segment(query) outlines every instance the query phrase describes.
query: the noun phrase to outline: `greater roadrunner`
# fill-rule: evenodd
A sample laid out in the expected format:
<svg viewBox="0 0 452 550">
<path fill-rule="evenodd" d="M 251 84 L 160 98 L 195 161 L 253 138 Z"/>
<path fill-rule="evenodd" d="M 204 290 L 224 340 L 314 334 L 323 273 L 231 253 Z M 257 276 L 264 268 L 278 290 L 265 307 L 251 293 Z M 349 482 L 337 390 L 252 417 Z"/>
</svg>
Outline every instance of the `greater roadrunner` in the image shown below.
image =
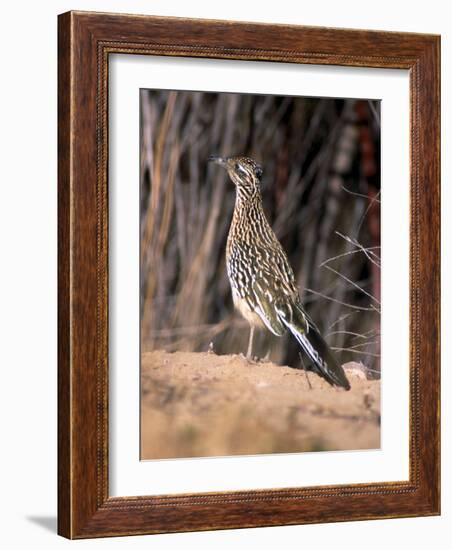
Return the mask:
<svg viewBox="0 0 452 550">
<path fill-rule="evenodd" d="M 248 359 L 252 356 L 252 346 L 255 327 L 265 327 L 276 336 L 282 336 L 288 331 L 293 335 L 312 362 L 312 369 L 332 385 L 340 386 L 348 390 L 350 386 L 343 369 L 337 362 L 314 324 L 303 309 L 292 268 L 282 247 L 267 220 L 263 210 L 260 188 L 262 169 L 256 162 L 249 158 L 240 156 L 225 158 L 210 156 L 208 160 L 225 167 L 236 188 L 236 198 L 235 207 L 226 245 L 226 263 L 234 304 L 250 325 L 250 335 L 247 354 Z"/>
</svg>

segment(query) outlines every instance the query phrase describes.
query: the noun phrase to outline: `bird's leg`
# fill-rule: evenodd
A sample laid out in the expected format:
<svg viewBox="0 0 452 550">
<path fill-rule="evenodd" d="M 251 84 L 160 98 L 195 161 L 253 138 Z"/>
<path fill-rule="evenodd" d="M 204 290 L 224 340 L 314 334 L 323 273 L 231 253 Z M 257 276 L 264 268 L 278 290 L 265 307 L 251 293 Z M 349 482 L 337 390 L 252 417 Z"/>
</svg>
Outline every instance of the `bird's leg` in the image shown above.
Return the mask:
<svg viewBox="0 0 452 550">
<path fill-rule="evenodd" d="M 254 327 L 252 324 L 250 327 L 250 332 L 248 346 L 246 357 L 249 360 L 253 359 L 252 358 L 252 349 L 254 334 Z"/>
</svg>

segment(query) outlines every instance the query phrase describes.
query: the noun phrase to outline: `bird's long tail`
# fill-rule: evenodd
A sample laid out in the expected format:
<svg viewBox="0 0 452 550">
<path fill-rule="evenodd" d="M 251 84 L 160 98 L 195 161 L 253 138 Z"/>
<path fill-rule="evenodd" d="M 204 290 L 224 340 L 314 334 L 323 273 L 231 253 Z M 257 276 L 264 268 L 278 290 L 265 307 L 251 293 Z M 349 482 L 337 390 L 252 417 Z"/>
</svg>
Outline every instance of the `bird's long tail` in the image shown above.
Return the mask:
<svg viewBox="0 0 452 550">
<path fill-rule="evenodd" d="M 347 390 L 351 387 L 343 369 L 339 364 L 334 357 L 329 347 L 324 340 L 316 327 L 298 306 L 292 306 L 294 307 L 284 308 L 285 312 L 281 311 L 280 318 L 299 343 L 303 350 L 312 361 L 314 371 L 332 385 L 341 387 Z"/>
</svg>

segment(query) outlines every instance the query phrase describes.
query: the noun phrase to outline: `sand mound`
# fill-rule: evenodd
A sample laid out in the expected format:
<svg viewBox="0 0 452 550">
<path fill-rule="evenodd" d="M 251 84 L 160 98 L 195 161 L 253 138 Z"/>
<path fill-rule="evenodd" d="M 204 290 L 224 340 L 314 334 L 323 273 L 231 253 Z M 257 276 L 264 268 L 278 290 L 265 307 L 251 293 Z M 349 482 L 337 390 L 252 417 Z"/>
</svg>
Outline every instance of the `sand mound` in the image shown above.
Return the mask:
<svg viewBox="0 0 452 550">
<path fill-rule="evenodd" d="M 141 389 L 142 393 L 141 426 L 142 441 L 141 459 L 314 451 L 379 448 L 380 444 L 380 381 L 367 380 L 360 366 L 354 362 L 344 365 L 352 387 L 349 392 L 333 388 L 315 374 L 309 373 L 310 388 L 304 371 L 264 362 L 249 362 L 241 355 L 220 356 L 213 353 L 168 352 L 156 351 L 142 354 Z"/>
</svg>

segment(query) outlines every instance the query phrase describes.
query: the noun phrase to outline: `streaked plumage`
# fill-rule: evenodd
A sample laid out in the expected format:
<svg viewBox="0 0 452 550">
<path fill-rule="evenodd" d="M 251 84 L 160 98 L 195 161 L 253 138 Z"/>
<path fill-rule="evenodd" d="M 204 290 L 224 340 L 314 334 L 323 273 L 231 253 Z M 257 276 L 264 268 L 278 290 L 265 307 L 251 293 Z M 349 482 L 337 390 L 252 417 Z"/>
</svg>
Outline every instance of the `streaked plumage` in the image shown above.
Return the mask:
<svg viewBox="0 0 452 550">
<path fill-rule="evenodd" d="M 351 389 L 342 367 L 337 362 L 313 322 L 303 310 L 294 275 L 286 254 L 269 224 L 263 210 L 260 188 L 261 168 L 253 160 L 246 157 L 231 157 L 227 158 L 211 157 L 210 160 L 225 167 L 236 188 L 236 201 L 226 247 L 226 265 L 235 306 L 251 325 L 250 343 L 247 351 L 250 356 L 254 326 L 265 327 L 276 336 L 282 336 L 288 331 L 293 335 L 312 362 L 314 371 L 331 384 Z"/>
</svg>

